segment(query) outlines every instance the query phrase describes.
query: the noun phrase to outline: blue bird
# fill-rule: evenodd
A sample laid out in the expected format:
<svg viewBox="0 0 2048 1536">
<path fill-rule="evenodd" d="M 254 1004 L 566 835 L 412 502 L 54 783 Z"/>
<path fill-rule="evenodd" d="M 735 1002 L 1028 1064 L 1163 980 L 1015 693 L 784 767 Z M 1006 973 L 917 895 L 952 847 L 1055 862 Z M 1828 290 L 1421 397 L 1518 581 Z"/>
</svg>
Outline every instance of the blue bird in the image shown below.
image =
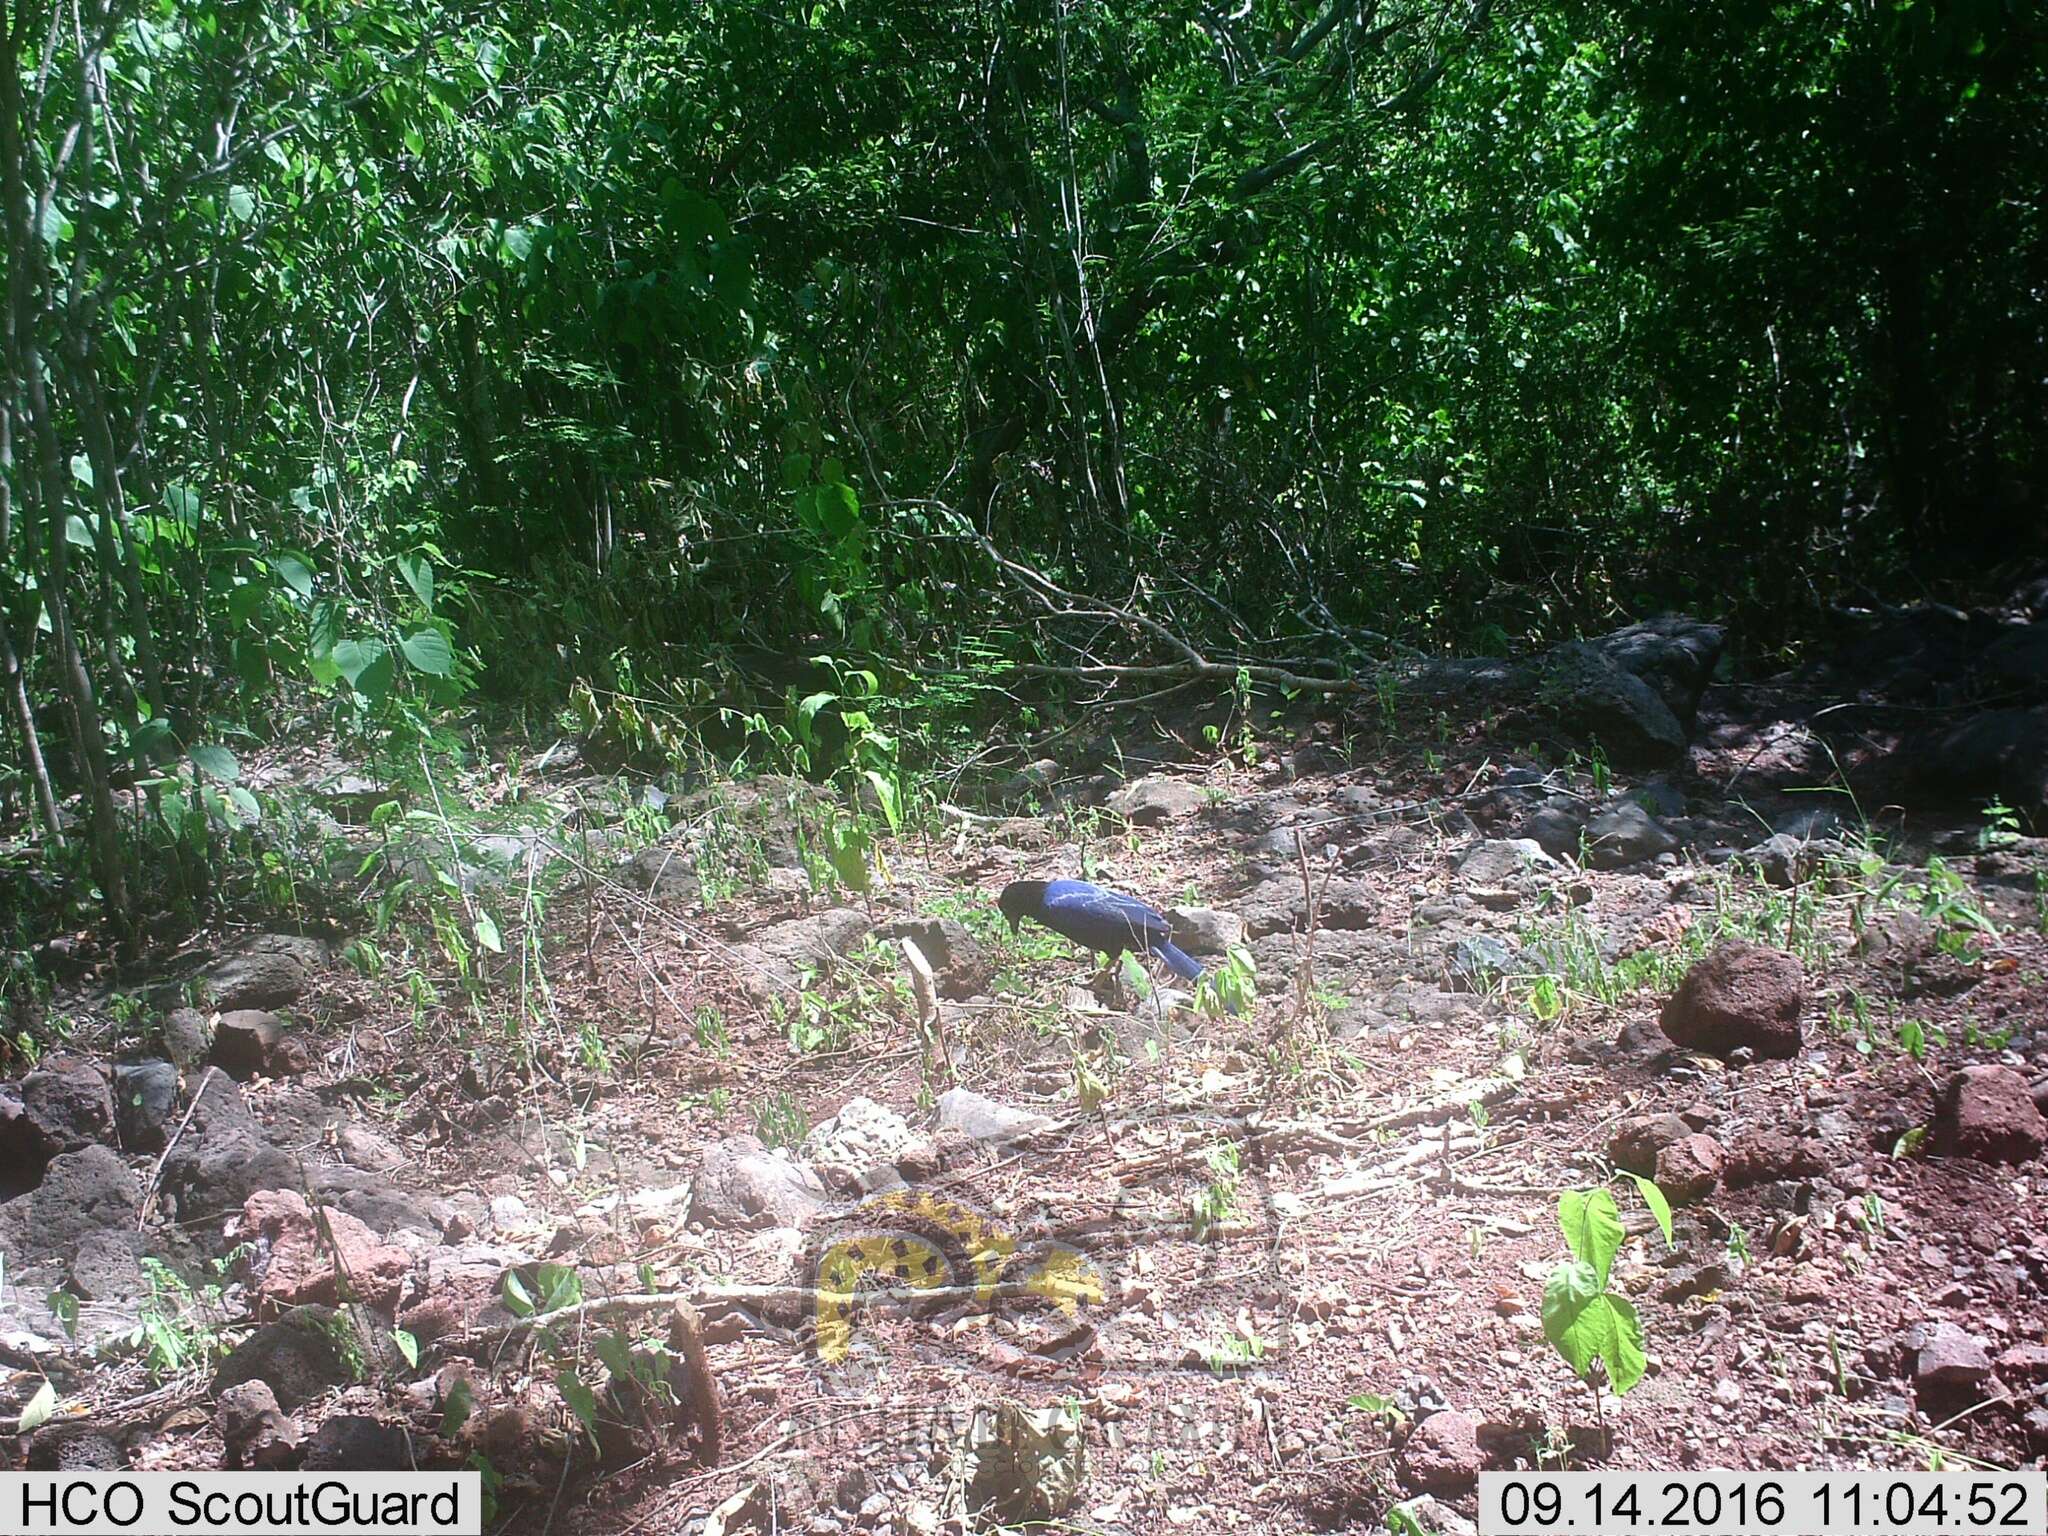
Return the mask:
<svg viewBox="0 0 2048 1536">
<path fill-rule="evenodd" d="M 1022 880 L 1009 883 L 1000 894 L 999 905 L 1014 933 L 1026 916 L 1079 945 L 1104 954 L 1112 965 L 1125 951 L 1148 952 L 1158 955 L 1175 975 L 1185 981 L 1196 981 L 1203 973 L 1202 965 L 1171 943 L 1167 921 L 1160 913 L 1137 899 L 1079 880 Z"/>
</svg>

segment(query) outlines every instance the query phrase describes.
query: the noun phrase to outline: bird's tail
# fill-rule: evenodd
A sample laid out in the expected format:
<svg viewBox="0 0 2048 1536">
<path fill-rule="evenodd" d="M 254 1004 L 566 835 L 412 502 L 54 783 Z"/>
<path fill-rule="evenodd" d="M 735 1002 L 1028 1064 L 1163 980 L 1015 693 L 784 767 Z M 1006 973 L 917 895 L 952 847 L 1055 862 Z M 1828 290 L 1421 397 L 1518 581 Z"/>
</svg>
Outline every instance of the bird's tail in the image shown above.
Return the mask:
<svg viewBox="0 0 2048 1536">
<path fill-rule="evenodd" d="M 1154 951 L 1174 974 L 1183 980 L 1191 982 L 1198 980 L 1203 975 L 1203 968 L 1200 963 L 1168 941 L 1160 940 Z"/>
</svg>

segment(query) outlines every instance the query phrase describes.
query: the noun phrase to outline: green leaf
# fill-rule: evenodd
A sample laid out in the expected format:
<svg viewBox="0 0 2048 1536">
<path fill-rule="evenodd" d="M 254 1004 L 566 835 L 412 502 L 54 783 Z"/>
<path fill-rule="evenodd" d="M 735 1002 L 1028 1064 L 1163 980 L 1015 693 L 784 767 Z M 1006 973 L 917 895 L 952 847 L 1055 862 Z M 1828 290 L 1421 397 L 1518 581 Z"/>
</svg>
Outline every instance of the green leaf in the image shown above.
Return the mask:
<svg viewBox="0 0 2048 1536">
<path fill-rule="evenodd" d="M 73 224 L 53 200 L 45 206 L 41 222 L 40 234 L 45 243 L 53 248 L 72 237 L 74 230 Z"/>
<path fill-rule="evenodd" d="M 389 691 L 395 675 L 395 663 L 389 649 L 382 641 L 374 639 L 347 639 L 335 644 L 329 658 L 337 673 L 374 705 L 382 700 Z"/>
<path fill-rule="evenodd" d="M 20 1413 L 17 1433 L 24 1436 L 39 1428 L 52 1417 L 57 1403 L 57 1395 L 53 1384 L 46 1377 Z"/>
<path fill-rule="evenodd" d="M 394 1343 L 409 1368 L 417 1369 L 420 1356 L 420 1347 L 415 1335 L 403 1329 L 393 1329 L 391 1335 Z"/>
<path fill-rule="evenodd" d="M 815 717 L 825 706 L 836 701 L 838 696 L 835 692 L 822 691 L 811 694 L 799 703 L 794 715 L 794 722 L 799 737 L 806 742 L 812 741 Z"/>
<path fill-rule="evenodd" d="M 1668 1200 L 1659 1187 L 1650 1179 L 1631 1173 L 1631 1178 L 1659 1226 L 1668 1248 L 1674 1246 L 1672 1209 Z"/>
<path fill-rule="evenodd" d="M 408 662 L 418 670 L 436 677 L 448 677 L 455 669 L 455 654 L 446 637 L 439 630 L 430 628 L 418 630 L 404 637 L 400 643 L 400 648 Z"/>
<path fill-rule="evenodd" d="M 864 775 L 874 790 L 893 835 L 901 832 L 900 807 L 900 795 L 897 784 L 877 770 L 867 769 Z"/>
<path fill-rule="evenodd" d="M 451 1438 L 458 1433 L 472 1411 L 473 1400 L 468 1381 L 458 1377 L 448 1391 L 444 1401 L 444 1416 L 440 1432 L 444 1437 Z"/>
<path fill-rule="evenodd" d="M 228 791 L 229 800 L 239 814 L 244 826 L 253 826 L 261 823 L 262 815 L 260 805 L 251 792 L 246 788 L 238 784 L 230 787 Z"/>
<path fill-rule="evenodd" d="M 314 590 L 314 574 L 305 562 L 294 555 L 287 554 L 276 557 L 272 562 L 273 569 L 281 580 L 304 601 L 311 601 Z"/>
<path fill-rule="evenodd" d="M 96 483 L 94 473 L 89 459 L 83 454 L 72 455 L 69 466 L 72 477 L 77 483 L 89 489 L 94 488 Z"/>
<path fill-rule="evenodd" d="M 257 206 L 254 193 L 246 186 L 237 185 L 230 188 L 228 194 L 228 208 L 232 215 L 241 222 L 249 222 L 255 217 Z"/>
<path fill-rule="evenodd" d="M 472 927 L 479 946 L 493 953 L 503 954 L 503 943 L 498 927 L 487 912 L 480 911 Z"/>
<path fill-rule="evenodd" d="M 403 578 L 428 613 L 433 609 L 435 584 L 432 565 L 427 559 L 418 555 L 400 555 L 397 562 Z"/>
<path fill-rule="evenodd" d="M 1604 1188 L 1583 1193 L 1571 1190 L 1560 1197 L 1559 1220 L 1568 1246 L 1576 1258 L 1590 1267 L 1596 1276 L 1596 1289 L 1605 1289 L 1613 1257 L 1618 1253 L 1625 1235 L 1613 1197 Z"/>
<path fill-rule="evenodd" d="M 504 1277 L 501 1289 L 503 1298 L 508 1308 L 518 1317 L 530 1316 L 535 1312 L 536 1306 L 531 1294 L 516 1272 L 508 1271 Z"/>
<path fill-rule="evenodd" d="M 844 483 L 823 483 L 813 489 L 815 515 L 820 527 L 833 539 L 844 538 L 859 526 L 859 500 L 853 489 Z"/>
<path fill-rule="evenodd" d="M 565 1368 L 558 1373 L 556 1384 L 565 1402 L 594 1442 L 596 1438 L 597 1404 L 592 1389 L 570 1370 Z"/>
<path fill-rule="evenodd" d="M 196 767 L 223 783 L 233 784 L 240 778 L 240 767 L 235 755 L 226 747 L 215 744 L 209 744 L 192 747 L 187 755 Z"/>
<path fill-rule="evenodd" d="M 1590 1265 L 1577 1261 L 1558 1266 L 1547 1283 L 1542 1306 L 1543 1333 L 1582 1380 L 1595 1358 L 1602 1360 L 1615 1393 L 1624 1394 L 1642 1377 L 1647 1365 L 1640 1322 L 1630 1301 L 1597 1285 Z"/>
</svg>

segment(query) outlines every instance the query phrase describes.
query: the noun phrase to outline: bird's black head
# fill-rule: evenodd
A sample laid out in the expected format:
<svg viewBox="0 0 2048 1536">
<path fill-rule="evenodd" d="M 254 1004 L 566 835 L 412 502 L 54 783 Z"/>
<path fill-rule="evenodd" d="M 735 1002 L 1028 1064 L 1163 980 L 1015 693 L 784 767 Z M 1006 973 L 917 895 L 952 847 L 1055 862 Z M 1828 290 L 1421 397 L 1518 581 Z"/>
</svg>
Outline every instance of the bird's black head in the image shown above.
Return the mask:
<svg viewBox="0 0 2048 1536">
<path fill-rule="evenodd" d="M 1022 916 L 1039 914 L 1048 882 L 1041 880 L 1019 880 L 1006 885 L 999 898 L 999 907 L 1008 921 L 1013 933 L 1017 932 Z"/>
</svg>

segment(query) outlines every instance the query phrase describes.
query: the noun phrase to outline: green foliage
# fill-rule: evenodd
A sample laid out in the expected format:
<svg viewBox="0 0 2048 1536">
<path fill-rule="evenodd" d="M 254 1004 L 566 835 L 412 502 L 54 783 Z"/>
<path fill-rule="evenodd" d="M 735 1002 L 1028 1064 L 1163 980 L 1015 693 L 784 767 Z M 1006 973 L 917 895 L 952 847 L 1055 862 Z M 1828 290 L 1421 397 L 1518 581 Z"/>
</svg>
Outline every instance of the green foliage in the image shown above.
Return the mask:
<svg viewBox="0 0 2048 1536">
<path fill-rule="evenodd" d="M 1619 1396 L 1629 1391 L 1643 1375 L 1647 1364 L 1640 1321 L 1632 1302 L 1609 1287 L 1611 1268 L 1625 1235 L 1613 1198 L 1604 1188 L 1587 1192 L 1568 1192 L 1559 1199 L 1559 1221 L 1573 1258 L 1555 1268 L 1545 1287 L 1541 1314 L 1544 1334 L 1577 1375 L 1588 1380 L 1596 1359 L 1603 1366 L 1606 1381 Z"/>
</svg>

